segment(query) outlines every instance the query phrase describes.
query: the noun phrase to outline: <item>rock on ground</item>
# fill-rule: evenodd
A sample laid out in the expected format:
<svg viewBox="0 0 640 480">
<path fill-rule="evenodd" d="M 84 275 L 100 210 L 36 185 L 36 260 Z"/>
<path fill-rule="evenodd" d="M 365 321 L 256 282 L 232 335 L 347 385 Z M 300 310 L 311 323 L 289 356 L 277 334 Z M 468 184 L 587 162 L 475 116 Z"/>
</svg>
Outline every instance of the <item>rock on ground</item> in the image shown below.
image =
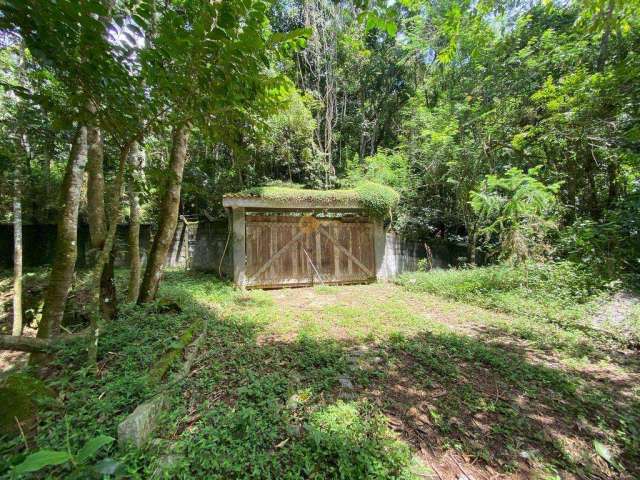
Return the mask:
<svg viewBox="0 0 640 480">
<path fill-rule="evenodd" d="M 118 444 L 121 446 L 131 443 L 140 448 L 149 441 L 158 424 L 158 419 L 166 404 L 166 398 L 162 395 L 158 395 L 150 400 L 141 404 L 123 421 L 118 426 Z"/>
</svg>

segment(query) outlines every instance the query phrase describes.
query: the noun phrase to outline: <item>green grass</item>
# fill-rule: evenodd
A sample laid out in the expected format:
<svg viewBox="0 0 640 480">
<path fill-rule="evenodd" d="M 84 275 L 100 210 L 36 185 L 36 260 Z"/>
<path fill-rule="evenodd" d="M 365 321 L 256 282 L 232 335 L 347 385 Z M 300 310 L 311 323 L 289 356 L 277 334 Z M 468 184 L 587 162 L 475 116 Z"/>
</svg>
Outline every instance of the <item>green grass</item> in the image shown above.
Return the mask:
<svg viewBox="0 0 640 480">
<path fill-rule="evenodd" d="M 509 315 L 483 321 L 487 326 L 509 335 L 531 342 L 541 349 L 558 351 L 574 360 L 597 361 L 606 356 L 606 350 L 627 347 L 628 340 L 618 331 L 603 331 L 592 326 L 590 318 L 610 294 L 611 288 L 575 264 L 568 262 L 543 264 L 532 264 L 516 267 L 501 265 L 471 269 L 458 269 L 406 274 L 398 278 L 397 283 L 412 292 L 433 294 L 467 304 L 476 305 Z"/>
<path fill-rule="evenodd" d="M 518 315 L 527 315 L 531 320 L 569 322 L 581 319 L 592 305 L 597 296 L 605 291 L 605 286 L 575 264 L 568 262 L 563 263 L 531 264 L 515 267 L 500 265 L 482 268 L 441 270 L 403 275 L 398 279 L 398 283 L 413 291 L 438 294 L 449 298 Z"/>
<path fill-rule="evenodd" d="M 30 448 L 77 449 L 97 434 L 116 436 L 116 425 L 144 400 L 165 388 L 171 403 L 158 432 L 161 441 L 145 450 L 111 447 L 100 452 L 98 460 L 107 456 L 120 461 L 129 478 L 148 478 L 156 468 L 158 459 L 170 452 L 178 458 L 171 471 L 172 478 L 416 478 L 433 473 L 420 457 L 421 449 L 447 450 L 506 475 L 514 471 L 536 478 L 550 478 L 563 470 L 583 478 L 632 478 L 638 474 L 640 391 L 626 374 L 639 372 L 637 364 L 616 355 L 619 343 L 599 340 L 580 327 L 594 298 L 603 293 L 583 279 L 567 282 L 561 289 L 547 284 L 561 274 L 529 268 L 527 285 L 522 285 L 522 273 L 494 268 L 469 271 L 437 272 L 402 277 L 401 285 L 368 285 L 268 292 L 258 291 L 241 292 L 209 275 L 168 272 L 160 290 L 161 303 L 146 306 L 122 305 L 120 318 L 106 326 L 99 348 L 100 374 L 96 379 L 82 370 L 87 355 L 82 344 L 71 345 L 59 354 L 47 385 L 57 393 L 57 406 L 43 413 L 28 440 Z M 175 382 L 176 364 L 160 384 L 151 381 L 150 374 L 188 329 L 207 321 L 207 335 L 187 378 Z M 0 443 L 0 472 L 21 461 L 25 454 L 24 441 L 17 435 Z M 91 470 L 61 466 L 45 470 L 53 478 L 87 478 Z M 608 446 L 623 470 L 610 467 L 594 452 L 594 439 Z M 586 292 L 568 317 L 561 313 L 578 286 Z M 543 299 L 556 303 L 551 315 L 543 314 L 535 304 Z M 159 313 L 166 301 L 180 304 L 181 312 Z M 124 283 L 125 272 L 119 271 L 119 285 Z M 353 388 L 342 385 L 347 377 Z M 488 293 L 492 303 L 482 303 Z M 392 431 L 388 418 L 396 419 Z"/>
</svg>

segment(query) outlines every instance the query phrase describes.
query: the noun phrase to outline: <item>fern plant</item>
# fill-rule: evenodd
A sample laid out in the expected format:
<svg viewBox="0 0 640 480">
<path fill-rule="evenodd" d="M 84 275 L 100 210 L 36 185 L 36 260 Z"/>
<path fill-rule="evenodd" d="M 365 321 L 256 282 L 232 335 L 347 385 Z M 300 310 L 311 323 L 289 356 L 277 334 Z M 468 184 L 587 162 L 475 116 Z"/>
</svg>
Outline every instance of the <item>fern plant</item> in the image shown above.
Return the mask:
<svg viewBox="0 0 640 480">
<path fill-rule="evenodd" d="M 471 192 L 470 203 L 482 226 L 480 232 L 488 244 L 492 240 L 498 240 L 493 244 L 497 249 L 498 258 L 512 263 L 519 263 L 532 258 L 541 258 L 550 251 L 546 239 L 549 231 L 556 227 L 555 212 L 557 201 L 556 195 L 560 187 L 561 182 L 546 185 L 538 178 L 542 167 L 538 166 L 525 173 L 517 168 L 511 168 L 503 176 L 487 175 L 477 189 Z"/>
</svg>

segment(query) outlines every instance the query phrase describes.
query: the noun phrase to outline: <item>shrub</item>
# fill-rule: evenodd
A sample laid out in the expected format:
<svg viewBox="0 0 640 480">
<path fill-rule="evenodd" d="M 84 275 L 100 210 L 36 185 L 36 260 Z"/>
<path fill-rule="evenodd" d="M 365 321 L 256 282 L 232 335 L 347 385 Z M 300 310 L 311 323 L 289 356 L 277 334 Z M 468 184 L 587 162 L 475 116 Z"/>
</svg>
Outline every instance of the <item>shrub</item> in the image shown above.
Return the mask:
<svg viewBox="0 0 640 480">
<path fill-rule="evenodd" d="M 471 206 L 480 219 L 482 226 L 480 233 L 485 235 L 487 242 L 497 236 L 498 258 L 512 262 L 521 262 L 531 258 L 542 258 L 548 251 L 545 240 L 548 231 L 555 227 L 553 216 L 556 200 L 555 196 L 561 184 L 544 185 L 538 178 L 541 166 L 529 170 L 526 174 L 518 168 L 510 168 L 504 176 L 488 175 L 476 191 L 471 191 Z"/>
<path fill-rule="evenodd" d="M 637 284 L 640 273 L 640 192 L 635 192 L 619 203 L 616 208 L 607 212 L 602 220 L 579 219 L 562 233 L 560 245 L 560 252 L 572 260 L 586 264 L 600 274 L 612 278 L 621 274 L 632 274 Z"/>
</svg>

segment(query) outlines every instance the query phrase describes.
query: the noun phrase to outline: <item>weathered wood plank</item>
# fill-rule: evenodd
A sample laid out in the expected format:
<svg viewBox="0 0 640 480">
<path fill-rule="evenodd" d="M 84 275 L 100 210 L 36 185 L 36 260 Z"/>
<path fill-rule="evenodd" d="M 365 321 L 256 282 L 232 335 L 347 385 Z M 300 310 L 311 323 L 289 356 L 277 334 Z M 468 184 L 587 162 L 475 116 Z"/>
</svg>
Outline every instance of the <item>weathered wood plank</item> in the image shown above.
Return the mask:
<svg viewBox="0 0 640 480">
<path fill-rule="evenodd" d="M 318 273 L 323 283 L 337 284 L 369 281 L 374 278 L 376 269 L 373 230 L 373 224 L 362 217 L 342 218 L 318 218 L 319 224 L 315 231 L 307 232 L 299 227 L 302 216 L 280 215 L 246 215 L 246 273 L 245 282 L 246 286 L 273 288 L 279 285 L 284 286 L 306 285 L 318 283 Z"/>
<path fill-rule="evenodd" d="M 338 241 L 331 236 L 323 227 L 320 227 L 319 230 L 322 234 L 328 237 L 333 243 L 337 245 L 339 250 L 343 253 L 347 255 L 354 263 L 366 273 L 370 276 L 373 276 L 373 274 L 369 268 L 365 265 L 351 252 L 338 243 Z"/>
<path fill-rule="evenodd" d="M 300 231 L 299 233 L 290 240 L 281 248 L 279 250 L 268 257 L 264 256 L 268 259 L 265 262 L 249 280 L 249 282 L 253 282 L 262 274 L 273 265 L 274 262 L 282 255 L 287 252 L 290 246 L 294 244 L 298 239 L 304 235 L 304 232 Z M 271 245 L 268 246 L 271 248 Z"/>
</svg>

